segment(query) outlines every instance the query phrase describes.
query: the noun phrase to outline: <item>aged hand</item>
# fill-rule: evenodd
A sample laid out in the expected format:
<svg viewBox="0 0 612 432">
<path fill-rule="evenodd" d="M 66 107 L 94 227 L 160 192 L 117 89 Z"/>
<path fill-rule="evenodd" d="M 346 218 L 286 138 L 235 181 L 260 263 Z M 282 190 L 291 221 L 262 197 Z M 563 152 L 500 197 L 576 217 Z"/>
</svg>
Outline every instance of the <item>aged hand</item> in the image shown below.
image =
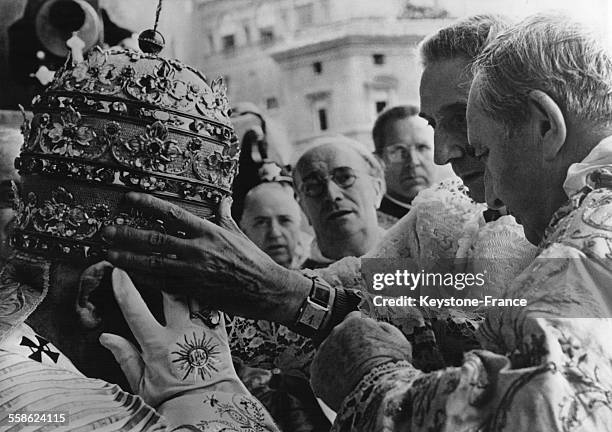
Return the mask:
<svg viewBox="0 0 612 432">
<path fill-rule="evenodd" d="M 102 235 L 111 246 L 107 260 L 118 266 L 153 279 L 154 285 L 168 291 L 195 298 L 202 304 L 213 309 L 220 309 L 230 313 L 256 319 L 264 319 L 290 325 L 296 316 L 303 301 L 310 291 L 311 283 L 307 278 L 279 266 L 240 231 L 230 216 L 230 200 L 223 200 L 219 209 L 219 226 L 195 216 L 175 205 L 145 194 L 131 192 L 126 195 L 127 201 L 135 207 L 162 219 L 171 232 L 184 232 L 186 238 L 121 226 L 106 227 Z"/>
<path fill-rule="evenodd" d="M 212 390 L 241 393 L 247 393 L 234 371 L 222 314 L 219 314 L 220 322 L 214 329 L 204 325 L 197 319 L 191 319 L 189 309 L 185 302 L 164 293 L 164 311 L 166 326 L 162 326 L 153 316 L 125 271 L 115 268 L 112 274 L 113 291 L 123 314 L 141 349 L 142 354 L 127 340 L 117 335 L 109 334 L 102 334 L 99 341 L 111 351 L 124 372 L 133 391 L 138 394 L 149 404 L 155 407 L 176 396 L 198 391 L 204 388 Z"/>
<path fill-rule="evenodd" d="M 365 374 L 375 367 L 384 363 L 405 360 L 411 361 L 412 350 L 410 344 L 399 330 L 390 324 L 364 317 L 360 312 L 351 312 L 344 321 L 335 327 L 327 338 L 318 349 L 311 366 L 311 384 L 315 394 L 334 410 L 338 410 L 343 400 L 353 389 Z"/>
</svg>

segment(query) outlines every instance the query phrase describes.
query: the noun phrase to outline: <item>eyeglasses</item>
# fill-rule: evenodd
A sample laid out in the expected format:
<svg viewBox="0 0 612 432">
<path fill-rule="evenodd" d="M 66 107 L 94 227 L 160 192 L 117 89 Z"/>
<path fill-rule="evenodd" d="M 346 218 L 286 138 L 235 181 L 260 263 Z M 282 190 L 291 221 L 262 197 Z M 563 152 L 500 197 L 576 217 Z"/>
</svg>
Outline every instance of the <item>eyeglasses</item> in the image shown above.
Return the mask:
<svg viewBox="0 0 612 432">
<path fill-rule="evenodd" d="M 331 174 L 324 176 L 317 176 L 308 178 L 301 184 L 300 188 L 301 192 L 310 197 L 318 197 L 324 192 L 328 180 L 331 179 L 335 184 L 344 189 L 351 187 L 354 184 L 357 177 L 355 170 L 349 167 L 339 167 L 332 170 Z"/>
<path fill-rule="evenodd" d="M 411 148 L 400 144 L 387 146 L 383 150 L 383 157 L 389 162 L 394 163 L 403 162 L 412 158 Z M 424 151 L 429 150 L 429 147 L 421 145 L 421 146 L 416 147 L 416 151 Z"/>
</svg>

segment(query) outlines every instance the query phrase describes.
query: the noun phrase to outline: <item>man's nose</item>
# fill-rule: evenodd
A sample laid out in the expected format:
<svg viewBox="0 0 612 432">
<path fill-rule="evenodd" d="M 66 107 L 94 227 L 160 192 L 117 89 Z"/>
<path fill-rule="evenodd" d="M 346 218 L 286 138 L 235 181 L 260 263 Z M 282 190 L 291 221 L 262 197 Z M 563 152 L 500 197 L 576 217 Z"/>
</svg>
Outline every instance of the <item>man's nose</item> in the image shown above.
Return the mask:
<svg viewBox="0 0 612 432">
<path fill-rule="evenodd" d="M 269 238 L 276 238 L 281 236 L 282 235 L 280 223 L 275 219 L 272 219 L 269 225 L 268 234 Z"/>
<path fill-rule="evenodd" d="M 406 166 L 410 166 L 414 167 L 417 166 L 422 165 L 421 156 L 416 147 L 412 146 L 411 147 L 405 150 L 404 163 Z"/>
<path fill-rule="evenodd" d="M 497 195 L 493 186 L 492 177 L 487 167 L 484 175 L 485 195 L 486 203 L 489 208 L 494 209 L 500 209 L 505 205 L 501 199 Z"/>
<path fill-rule="evenodd" d="M 333 201 L 337 201 L 343 199 L 343 193 L 342 188 L 335 183 L 331 178 L 326 180 L 324 191 L 324 195 L 326 199 Z"/>
<path fill-rule="evenodd" d="M 440 131 L 436 130 L 434 137 L 434 162 L 438 165 L 445 165 L 455 159 L 461 158 L 464 154 L 464 151 L 460 145 L 456 137 L 454 137 L 450 134 L 444 131 Z"/>
</svg>

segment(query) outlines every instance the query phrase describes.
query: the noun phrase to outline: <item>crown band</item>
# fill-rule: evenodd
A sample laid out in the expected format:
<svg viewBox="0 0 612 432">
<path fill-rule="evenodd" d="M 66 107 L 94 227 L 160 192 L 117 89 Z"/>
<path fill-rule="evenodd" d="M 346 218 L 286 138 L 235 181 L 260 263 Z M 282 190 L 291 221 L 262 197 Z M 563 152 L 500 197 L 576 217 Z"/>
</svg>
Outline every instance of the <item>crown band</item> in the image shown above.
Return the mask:
<svg viewBox="0 0 612 432">
<path fill-rule="evenodd" d="M 85 95 L 73 92 L 50 91 L 42 96 L 37 96 L 33 102 L 33 111 L 42 113 L 46 111 L 57 112 L 64 108 L 72 107 L 82 114 L 101 114 L 110 119 L 120 121 L 129 121 L 135 124 L 142 124 L 143 120 L 152 122 L 161 121 L 169 128 L 175 128 L 191 134 L 200 134 L 202 138 L 216 140 L 221 143 L 239 145 L 231 127 L 185 113 L 169 110 L 160 110 L 154 105 L 130 101 L 116 97 L 105 97 L 97 95 Z"/>
<path fill-rule="evenodd" d="M 22 175 L 43 175 L 52 177 L 72 179 L 82 182 L 97 184 L 102 184 L 113 187 L 121 188 L 124 192 L 128 190 L 139 190 L 143 192 L 150 193 L 164 199 L 170 197 L 179 200 L 184 200 L 200 202 L 207 201 L 218 204 L 224 195 L 230 193 L 228 189 L 190 180 L 180 177 L 174 178 L 168 175 L 150 174 L 134 170 L 118 169 L 86 161 L 74 160 L 68 160 L 52 155 L 40 155 L 29 153 L 23 153 L 15 160 L 15 166 Z"/>
</svg>

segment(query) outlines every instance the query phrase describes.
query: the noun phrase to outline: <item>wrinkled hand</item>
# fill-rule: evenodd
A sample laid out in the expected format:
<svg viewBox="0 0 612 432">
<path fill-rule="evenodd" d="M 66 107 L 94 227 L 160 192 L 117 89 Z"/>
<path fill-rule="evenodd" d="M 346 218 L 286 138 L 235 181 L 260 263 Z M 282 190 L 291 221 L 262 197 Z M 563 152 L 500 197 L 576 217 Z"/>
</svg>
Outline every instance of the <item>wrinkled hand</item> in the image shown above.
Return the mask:
<svg viewBox="0 0 612 432">
<path fill-rule="evenodd" d="M 411 361 L 412 351 L 410 344 L 399 330 L 390 324 L 364 317 L 360 312 L 351 312 L 340 324 L 335 327 L 327 338 L 318 349 L 311 366 L 311 384 L 315 394 L 334 410 L 338 410 L 343 400 L 369 371 L 375 367 L 384 363 L 405 360 Z"/>
<path fill-rule="evenodd" d="M 200 389 L 217 390 L 241 393 L 246 393 L 233 368 L 229 346 L 222 315 L 219 325 L 212 329 L 204 325 L 197 319 L 191 320 L 189 308 L 185 302 L 164 293 L 164 311 L 166 326 L 162 326 L 153 316 L 125 271 L 115 268 L 112 274 L 113 291 L 123 314 L 141 349 L 142 354 L 127 340 L 117 335 L 103 333 L 99 339 L 103 346 L 110 350 L 121 367 L 133 391 L 142 397 L 149 405 L 156 407 L 175 396 L 201 391 Z"/>
<path fill-rule="evenodd" d="M 107 259 L 115 265 L 152 279 L 154 286 L 161 286 L 164 290 L 195 298 L 201 303 L 213 309 L 220 309 L 230 313 L 256 319 L 265 319 L 282 323 L 291 323 L 310 289 L 310 283 L 307 279 L 278 265 L 243 234 L 230 217 L 230 200 L 224 200 L 220 203 L 218 226 L 206 220 L 199 218 L 175 205 L 145 194 L 131 192 L 126 195 L 127 201 L 136 208 L 162 219 L 170 232 L 182 232 L 186 234 L 185 238 L 118 225 L 105 228 L 102 235 L 111 246 Z"/>
</svg>

